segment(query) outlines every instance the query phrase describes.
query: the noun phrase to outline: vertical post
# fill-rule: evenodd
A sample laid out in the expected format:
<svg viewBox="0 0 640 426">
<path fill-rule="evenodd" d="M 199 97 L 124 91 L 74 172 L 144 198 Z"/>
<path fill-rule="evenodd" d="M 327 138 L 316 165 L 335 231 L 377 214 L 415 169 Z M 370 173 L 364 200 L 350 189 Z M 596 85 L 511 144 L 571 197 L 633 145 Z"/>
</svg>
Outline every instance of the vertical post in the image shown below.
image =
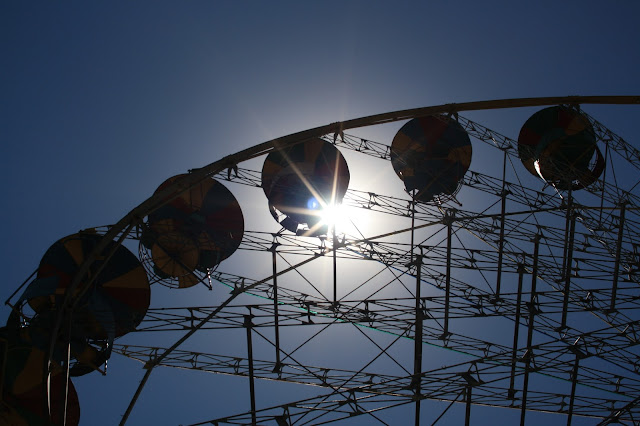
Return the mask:
<svg viewBox="0 0 640 426">
<path fill-rule="evenodd" d="M 510 386 L 508 392 L 508 396 L 511 400 L 515 394 L 515 390 L 514 386 L 515 382 L 515 372 L 519 335 L 519 330 L 521 311 L 522 295 L 523 279 L 525 270 L 524 265 L 520 263 L 518 266 L 518 284 L 514 330 L 513 337 L 514 335 L 511 362 L 511 369 Z"/>
<path fill-rule="evenodd" d="M 449 333 L 449 315 L 450 293 L 451 260 L 452 242 L 452 226 L 455 216 L 455 212 L 448 212 L 445 217 L 445 222 L 447 226 L 447 244 L 446 271 L 445 282 L 446 286 L 445 291 L 445 309 L 444 328 L 444 332 L 442 338 L 446 338 Z"/>
<path fill-rule="evenodd" d="M 252 421 L 252 425 L 257 425 L 255 396 L 254 377 L 253 354 L 251 333 L 252 323 L 251 319 L 253 315 L 244 315 L 244 325 L 247 331 L 247 346 L 248 350 L 249 372 L 250 398 Z"/>
<path fill-rule="evenodd" d="M 415 412 L 415 425 L 420 426 L 421 390 L 422 356 L 423 334 L 423 316 L 421 306 L 421 275 L 422 255 L 417 255 L 415 263 L 417 271 L 416 276 L 415 317 L 414 350 L 414 374 L 412 382 L 416 399 Z"/>
<path fill-rule="evenodd" d="M 415 201 L 416 190 L 411 192 L 410 212 L 411 214 L 411 237 L 410 244 L 411 248 L 410 255 L 409 269 L 415 265 L 416 269 L 415 315 L 414 346 L 414 370 L 411 385 L 414 389 L 415 401 L 415 425 L 420 426 L 421 392 L 421 383 L 422 355 L 422 335 L 423 329 L 422 322 L 423 322 L 420 305 L 421 293 L 421 271 L 422 257 L 421 255 L 414 260 L 415 222 Z"/>
<path fill-rule="evenodd" d="M 470 424 L 471 404 L 472 388 L 469 384 L 466 388 L 466 399 L 465 422 L 465 426 L 469 426 Z"/>
<path fill-rule="evenodd" d="M 574 214 L 571 214 L 569 225 L 568 243 L 566 246 L 566 251 L 564 271 L 564 291 L 563 304 L 561 324 L 560 329 L 564 329 L 566 326 L 567 315 L 571 278 L 571 266 L 573 253 L 575 230 L 575 223 L 576 219 Z"/>
<path fill-rule="evenodd" d="M 410 203 L 411 217 L 411 239 L 410 243 L 411 247 L 410 260 L 410 265 L 414 264 L 413 263 L 414 247 L 414 241 L 415 235 L 414 237 L 415 229 L 415 203 L 416 203 L 415 199 L 416 191 L 414 190 L 411 194 L 412 198 Z"/>
<path fill-rule="evenodd" d="M 498 250 L 497 276 L 496 287 L 496 298 L 499 298 L 501 290 L 503 257 L 504 241 L 505 223 L 506 201 L 507 192 L 506 191 L 506 172 L 507 150 L 504 148 L 503 171 L 502 181 L 501 200 L 500 233 L 499 237 Z"/>
<path fill-rule="evenodd" d="M 567 421 L 567 426 L 571 426 L 573 412 L 574 406 L 575 395 L 579 365 L 580 354 L 579 350 L 576 354 L 575 360 L 574 367 L 572 371 L 572 382 L 570 399 L 568 416 Z"/>
<path fill-rule="evenodd" d="M 603 185 L 602 186 L 600 198 L 599 220 L 598 223 L 599 227 L 602 223 L 602 218 L 605 195 L 606 185 L 603 183 L 607 182 L 607 173 L 608 167 L 606 166 L 608 162 L 609 146 L 608 142 L 606 145 L 604 160 L 604 165 L 605 165 L 602 178 Z"/>
<path fill-rule="evenodd" d="M 536 312 L 535 302 L 536 298 L 537 273 L 538 265 L 540 234 L 534 237 L 534 248 L 532 272 L 532 278 L 530 294 L 529 313 L 527 343 L 527 351 L 525 355 L 525 366 L 522 401 L 521 408 L 521 414 L 520 425 L 524 426 L 525 422 L 529 375 L 530 363 L 532 355 L 532 342 L 535 316 Z"/>
<path fill-rule="evenodd" d="M 337 309 L 337 254 L 338 240 L 336 232 L 336 227 L 335 222 L 332 227 L 333 231 L 333 254 L 332 252 L 333 258 L 333 301 L 334 309 L 338 310 Z"/>
<path fill-rule="evenodd" d="M 280 352 L 279 320 L 278 292 L 277 277 L 277 263 L 276 244 L 274 244 L 271 249 L 272 253 L 273 284 L 274 312 L 275 334 L 276 365 L 275 368 L 279 371 L 281 367 Z"/>
<path fill-rule="evenodd" d="M 563 257 L 562 272 L 564 275 L 568 267 L 567 264 L 567 255 L 568 243 L 570 231 L 570 226 L 571 218 L 573 207 L 572 190 L 570 188 L 567 197 L 567 202 L 565 218 L 565 230 L 563 252 Z"/>
<path fill-rule="evenodd" d="M 621 252 L 622 247 L 625 219 L 626 203 L 623 203 L 621 207 L 619 223 L 619 229 L 617 242 L 616 249 L 616 255 L 614 267 L 613 277 L 612 292 L 610 306 L 609 310 L 614 312 L 617 293 L 617 288 L 619 276 L 619 272 Z"/>
</svg>

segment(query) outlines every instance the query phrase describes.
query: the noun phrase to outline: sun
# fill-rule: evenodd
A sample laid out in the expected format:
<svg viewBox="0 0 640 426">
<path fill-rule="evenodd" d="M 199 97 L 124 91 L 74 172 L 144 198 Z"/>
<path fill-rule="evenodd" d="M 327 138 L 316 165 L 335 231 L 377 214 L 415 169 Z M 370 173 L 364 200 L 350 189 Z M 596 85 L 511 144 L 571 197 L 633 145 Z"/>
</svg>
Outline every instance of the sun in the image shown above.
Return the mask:
<svg viewBox="0 0 640 426">
<path fill-rule="evenodd" d="M 328 204 L 322 208 L 320 212 L 321 218 L 321 222 L 329 227 L 330 232 L 336 232 L 339 234 L 350 232 L 354 226 L 350 217 L 348 208 L 342 204 L 336 203 Z"/>
<path fill-rule="evenodd" d="M 310 218 L 315 218 L 308 224 L 311 229 L 320 229 L 324 228 L 328 236 L 335 232 L 338 235 L 350 235 L 355 236 L 361 234 L 359 227 L 368 223 L 367 217 L 363 217 L 362 212 L 358 209 L 335 202 L 326 203 L 322 200 L 315 197 L 310 197 L 306 202 L 306 209 L 304 209 L 305 214 Z"/>
</svg>

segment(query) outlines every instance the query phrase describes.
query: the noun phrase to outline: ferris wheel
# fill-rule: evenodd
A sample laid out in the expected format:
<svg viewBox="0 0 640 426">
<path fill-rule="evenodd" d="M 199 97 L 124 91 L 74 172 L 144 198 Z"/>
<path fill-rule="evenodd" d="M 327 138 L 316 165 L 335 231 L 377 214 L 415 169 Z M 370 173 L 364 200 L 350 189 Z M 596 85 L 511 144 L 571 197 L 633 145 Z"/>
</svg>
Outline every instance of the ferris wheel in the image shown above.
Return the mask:
<svg viewBox="0 0 640 426">
<path fill-rule="evenodd" d="M 13 310 L 0 336 L 3 372 L 1 420 L 9 424 L 80 424 L 80 408 L 72 377 L 102 373 L 109 358 L 123 356 L 143 362 L 145 370 L 121 422 L 127 421 L 154 370 L 174 367 L 239 377 L 247 409 L 196 419 L 185 413 L 185 423 L 302 425 L 341 422 L 348 424 L 485 424 L 487 416 L 499 416 L 505 424 L 533 424 L 539 412 L 558 424 L 640 423 L 640 151 L 589 113 L 593 104 L 637 106 L 639 96 L 570 97 L 497 100 L 452 104 L 393 112 L 322 126 L 266 142 L 160 183 L 154 194 L 114 225 L 100 226 L 63 237 L 48 249 L 35 271 L 7 302 Z M 474 111 L 499 111 L 527 108 L 516 135 L 506 136 L 464 116 Z M 196 304 L 173 303 L 171 295 L 198 292 Z M 266 392 L 255 383 L 264 380 L 267 387 L 289 382 L 291 392 Z M 375 141 L 377 126 L 393 127 L 393 137 Z"/>
</svg>

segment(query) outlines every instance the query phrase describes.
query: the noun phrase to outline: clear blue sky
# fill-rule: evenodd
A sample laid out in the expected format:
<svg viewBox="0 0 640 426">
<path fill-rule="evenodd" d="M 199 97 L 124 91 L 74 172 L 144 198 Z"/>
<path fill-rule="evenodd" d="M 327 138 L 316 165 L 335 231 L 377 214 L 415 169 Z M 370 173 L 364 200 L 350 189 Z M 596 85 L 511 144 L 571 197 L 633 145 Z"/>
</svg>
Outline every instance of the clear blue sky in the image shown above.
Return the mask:
<svg viewBox="0 0 640 426">
<path fill-rule="evenodd" d="M 0 294 L 4 299 L 36 268 L 42 254 L 55 240 L 84 228 L 113 223 L 151 194 L 164 179 L 269 139 L 328 123 L 388 111 L 453 102 L 519 97 L 578 95 L 627 95 L 640 93 L 638 70 L 640 66 L 640 3 L 632 1 L 534 2 L 493 1 L 421 2 L 402 1 L 246 2 L 222 1 L 68 2 L 64 3 L 4 1 L 0 6 L 0 188 L 4 202 L 0 219 L 4 234 L 0 244 L 4 274 Z M 189 379 L 177 384 L 157 370 L 148 385 L 149 396 L 140 401 L 129 424 L 174 424 L 216 417 L 209 400 L 222 400 L 235 392 L 245 400 L 245 381 L 239 387 L 230 378 L 182 373 Z M 79 385 L 83 425 L 116 424 L 143 373 L 139 365 L 113 360 L 109 377 L 91 377 Z M 604 112 L 610 127 L 631 139 L 639 113 L 624 117 L 616 108 Z M 126 374 L 116 372 L 120 362 Z"/>
</svg>

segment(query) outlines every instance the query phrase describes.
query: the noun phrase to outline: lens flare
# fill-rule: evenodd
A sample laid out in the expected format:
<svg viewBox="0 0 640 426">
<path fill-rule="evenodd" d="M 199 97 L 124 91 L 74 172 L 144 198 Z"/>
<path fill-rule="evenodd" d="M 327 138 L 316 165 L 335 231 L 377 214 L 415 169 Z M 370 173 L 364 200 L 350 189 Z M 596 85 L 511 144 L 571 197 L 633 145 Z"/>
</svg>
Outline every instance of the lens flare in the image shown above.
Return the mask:
<svg viewBox="0 0 640 426">
<path fill-rule="evenodd" d="M 317 210 L 320 208 L 320 204 L 316 198 L 314 197 L 312 197 L 308 199 L 307 204 L 307 209 L 312 210 Z"/>
</svg>

